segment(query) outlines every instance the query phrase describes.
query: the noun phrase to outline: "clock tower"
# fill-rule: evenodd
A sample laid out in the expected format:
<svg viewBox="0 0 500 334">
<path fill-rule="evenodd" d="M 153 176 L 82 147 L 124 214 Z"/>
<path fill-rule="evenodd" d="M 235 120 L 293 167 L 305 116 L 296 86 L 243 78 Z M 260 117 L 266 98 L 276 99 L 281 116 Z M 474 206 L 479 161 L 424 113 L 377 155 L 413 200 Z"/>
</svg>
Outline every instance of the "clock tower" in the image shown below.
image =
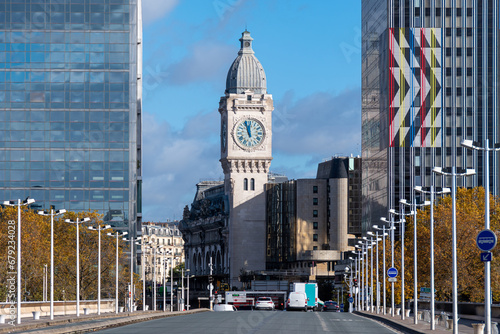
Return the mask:
<svg viewBox="0 0 500 334">
<path fill-rule="evenodd" d="M 241 287 L 238 277 L 242 271 L 265 270 L 266 252 L 266 218 L 265 185 L 268 181 L 268 172 L 272 157 L 272 119 L 273 103 L 272 96 L 267 93 L 267 86 L 265 73 L 263 67 L 254 55 L 252 44 L 253 40 L 249 32 L 245 30 L 240 39 L 241 47 L 227 74 L 225 95 L 220 99 L 219 110 L 221 117 L 221 162 L 224 173 L 225 193 L 229 200 L 229 219 L 228 223 L 229 237 L 229 252 L 228 256 L 230 281 L 231 286 Z"/>
</svg>

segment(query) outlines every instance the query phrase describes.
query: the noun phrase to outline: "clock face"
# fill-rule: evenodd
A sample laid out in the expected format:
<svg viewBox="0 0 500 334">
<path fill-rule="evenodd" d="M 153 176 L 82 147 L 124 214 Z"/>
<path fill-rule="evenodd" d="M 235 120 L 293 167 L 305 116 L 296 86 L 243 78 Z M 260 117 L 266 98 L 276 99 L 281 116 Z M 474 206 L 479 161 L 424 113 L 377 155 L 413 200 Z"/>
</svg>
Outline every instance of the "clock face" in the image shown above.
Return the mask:
<svg viewBox="0 0 500 334">
<path fill-rule="evenodd" d="M 259 121 L 252 119 L 245 119 L 238 124 L 235 130 L 235 136 L 240 145 L 241 145 L 245 148 L 252 148 L 256 147 L 261 144 L 264 138 L 264 130 L 263 126 Z"/>
</svg>

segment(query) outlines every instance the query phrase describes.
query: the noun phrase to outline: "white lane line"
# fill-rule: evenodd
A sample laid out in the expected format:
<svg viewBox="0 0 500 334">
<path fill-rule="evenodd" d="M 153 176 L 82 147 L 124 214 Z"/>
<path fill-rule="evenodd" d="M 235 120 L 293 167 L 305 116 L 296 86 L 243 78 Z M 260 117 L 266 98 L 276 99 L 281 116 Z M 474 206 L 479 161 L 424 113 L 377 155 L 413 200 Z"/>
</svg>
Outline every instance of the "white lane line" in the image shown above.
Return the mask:
<svg viewBox="0 0 500 334">
<path fill-rule="evenodd" d="M 328 332 L 329 330 L 329 329 L 326 322 L 320 317 L 318 312 L 314 312 L 318 319 L 322 327 L 323 331 Z"/>
</svg>

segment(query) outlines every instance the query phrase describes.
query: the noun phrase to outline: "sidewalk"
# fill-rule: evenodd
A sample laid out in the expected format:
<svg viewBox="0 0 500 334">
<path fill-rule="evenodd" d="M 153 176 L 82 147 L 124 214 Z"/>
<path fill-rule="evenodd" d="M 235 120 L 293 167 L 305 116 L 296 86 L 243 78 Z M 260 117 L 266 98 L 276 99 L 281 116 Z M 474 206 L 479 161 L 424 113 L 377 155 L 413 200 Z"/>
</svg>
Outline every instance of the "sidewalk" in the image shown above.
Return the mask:
<svg viewBox="0 0 500 334">
<path fill-rule="evenodd" d="M 102 313 L 101 315 L 93 314 L 76 317 L 76 315 L 60 316 L 55 316 L 53 321 L 47 317 L 42 317 L 38 320 L 23 318 L 21 324 L 13 326 L 8 324 L 0 324 L 0 333 L 43 333 L 60 334 L 76 332 L 83 333 L 112 327 L 116 327 L 144 321 L 167 317 L 190 314 L 208 311 L 208 309 L 195 309 L 197 310 L 171 312 L 155 311 L 143 311 L 119 313 Z"/>
<path fill-rule="evenodd" d="M 423 333 L 448 334 L 453 331 L 445 328 L 443 324 L 438 323 L 438 321 L 435 322 L 435 330 L 430 330 L 430 323 L 422 320 L 418 320 L 418 324 L 414 324 L 414 318 L 412 312 L 409 317 L 405 317 L 405 320 L 401 320 L 401 315 L 396 315 L 393 317 L 389 314 L 384 315 L 381 311 L 379 315 L 368 311 L 356 311 L 352 313 L 362 316 L 381 322 L 390 327 L 405 333 L 419 334 Z M 479 316 L 459 315 L 459 319 L 458 332 L 465 334 L 473 334 L 474 330 L 471 323 L 484 323 L 484 318 Z M 500 323 L 500 319 L 496 318 L 492 318 L 492 322 Z M 491 333 L 495 333 L 493 327 Z"/>
</svg>

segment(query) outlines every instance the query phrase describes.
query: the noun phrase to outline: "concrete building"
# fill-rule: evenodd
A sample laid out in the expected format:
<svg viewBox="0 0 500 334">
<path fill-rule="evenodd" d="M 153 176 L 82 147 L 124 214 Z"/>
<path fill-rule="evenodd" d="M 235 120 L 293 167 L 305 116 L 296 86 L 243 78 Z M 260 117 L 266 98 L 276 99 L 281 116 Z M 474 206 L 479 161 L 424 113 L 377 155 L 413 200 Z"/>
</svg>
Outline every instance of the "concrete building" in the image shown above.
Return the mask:
<svg viewBox="0 0 500 334">
<path fill-rule="evenodd" d="M 457 187 L 471 187 L 484 185 L 484 169 L 483 154 L 468 150 L 459 145 L 463 139 L 478 141 L 482 146 L 487 138 L 491 146 L 499 141 L 497 104 L 498 96 L 497 58 L 498 42 L 498 2 L 490 0 L 481 1 L 465 0 L 450 1 L 434 0 L 362 0 L 362 147 L 363 169 L 363 232 L 386 215 L 389 208 L 399 209 L 399 199 L 413 200 L 413 186 L 431 186 L 435 177 L 435 186 L 451 186 L 451 180 L 440 176 L 434 176 L 431 171 L 434 166 L 465 168 L 474 168 L 478 174 L 472 177 L 457 177 Z M 498 155 L 493 153 L 490 160 L 490 183 L 493 194 L 499 194 Z"/>
<path fill-rule="evenodd" d="M 144 255 L 145 277 L 147 281 L 152 281 L 155 271 L 157 281 L 161 282 L 164 277 L 170 277 L 171 266 L 175 267 L 185 261 L 184 252 L 184 241 L 181 233 L 178 227 L 178 222 L 159 222 L 155 223 L 145 222 L 142 227 L 142 239 L 144 244 L 150 243 L 152 247 L 143 246 L 141 250 Z M 161 247 L 165 249 L 170 253 L 164 257 L 158 253 L 155 260 L 153 248 L 159 249 Z M 173 256 L 173 262 L 170 260 Z"/>
<path fill-rule="evenodd" d="M 9 200 L 30 197 L 36 201 L 31 207 L 36 210 L 53 208 L 71 211 L 96 211 L 104 216 L 104 223 L 118 230 L 127 230 L 133 235 L 139 234 L 141 229 L 141 205 L 142 155 L 141 151 L 142 35 L 141 0 L 124 0 L 114 4 L 90 0 L 72 1 L 27 0 L 27 1 L 0 1 L 0 117 L 2 124 L 0 131 L 0 199 Z"/>
<path fill-rule="evenodd" d="M 300 179 L 266 185 L 267 256 L 266 269 L 271 270 L 285 270 L 295 275 L 305 275 L 314 280 L 318 276 L 335 276 L 334 263 L 342 258 L 342 253 L 350 249 L 348 240 L 360 235 L 361 217 L 361 158 L 357 158 L 334 158 L 319 164 L 316 179 Z"/>
</svg>

